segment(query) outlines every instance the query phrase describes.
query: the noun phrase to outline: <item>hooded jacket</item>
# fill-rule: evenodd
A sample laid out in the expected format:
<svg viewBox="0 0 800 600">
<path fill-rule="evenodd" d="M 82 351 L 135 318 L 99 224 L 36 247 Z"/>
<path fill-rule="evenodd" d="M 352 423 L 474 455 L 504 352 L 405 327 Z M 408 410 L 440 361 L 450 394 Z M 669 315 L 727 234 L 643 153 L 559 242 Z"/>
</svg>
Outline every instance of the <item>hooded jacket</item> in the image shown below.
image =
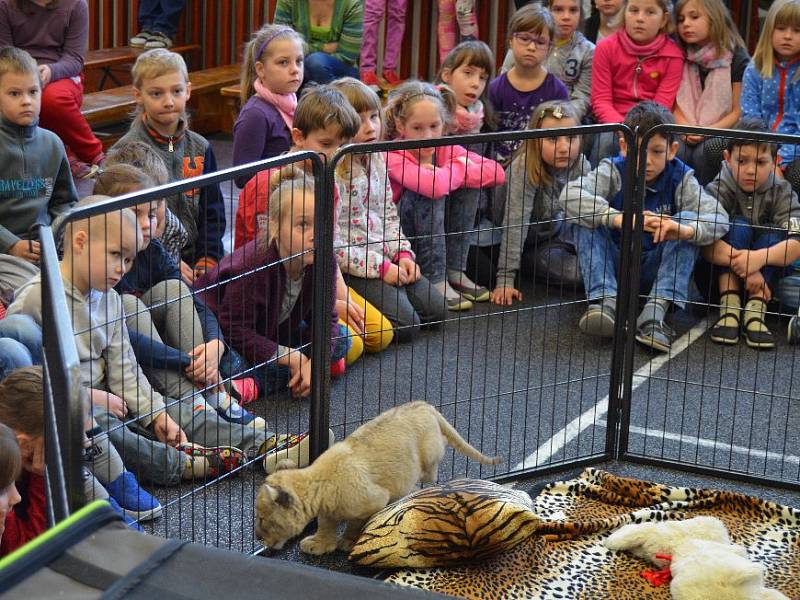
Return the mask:
<svg viewBox="0 0 800 600">
<path fill-rule="evenodd" d="M 755 226 L 776 226 L 788 231 L 790 236 L 800 236 L 800 202 L 790 183 L 784 179 L 780 179 L 771 174 L 765 183 L 753 193 L 747 193 L 740 188 L 734 177 L 729 164 L 725 161 L 718 176 L 706 186 L 706 191 L 720 203 L 732 218 L 738 216 L 745 217 Z"/>
</svg>

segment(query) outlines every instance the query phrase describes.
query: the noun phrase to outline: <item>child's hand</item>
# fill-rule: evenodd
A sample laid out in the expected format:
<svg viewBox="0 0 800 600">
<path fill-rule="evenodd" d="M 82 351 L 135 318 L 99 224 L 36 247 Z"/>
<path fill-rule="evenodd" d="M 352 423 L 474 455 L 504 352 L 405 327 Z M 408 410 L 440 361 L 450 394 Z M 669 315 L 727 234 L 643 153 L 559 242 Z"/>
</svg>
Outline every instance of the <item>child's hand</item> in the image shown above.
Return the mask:
<svg viewBox="0 0 800 600">
<path fill-rule="evenodd" d="M 704 140 L 704 136 L 700 135 L 690 135 L 692 134 L 684 136 L 684 139 L 687 145 L 694 146 L 698 144 Z"/>
<path fill-rule="evenodd" d="M 731 268 L 738 277 L 745 279 L 752 274 L 758 272 L 766 263 L 766 253 L 760 251 L 738 250 L 731 251 Z"/>
<path fill-rule="evenodd" d="M 349 325 L 359 334 L 363 334 L 365 330 L 364 328 L 365 314 L 364 309 L 350 299 L 349 294 L 346 300 L 340 299 L 336 301 L 336 307 L 337 313 L 342 320 Z"/>
<path fill-rule="evenodd" d="M 322 45 L 322 51 L 328 54 L 332 54 L 335 53 L 338 48 L 338 42 L 329 42 Z"/>
<path fill-rule="evenodd" d="M 772 293 L 763 276 L 759 270 L 747 276 L 744 280 L 744 284 L 749 296 L 757 296 L 762 297 L 768 303 L 772 298 Z"/>
<path fill-rule="evenodd" d="M 653 242 L 656 244 L 667 241 L 686 240 L 691 239 L 694 234 L 694 229 L 690 226 L 680 224 L 672 219 L 669 215 L 645 215 L 645 231 L 651 232 L 653 236 Z"/>
<path fill-rule="evenodd" d="M 294 351 L 290 354 L 289 367 L 291 375 L 288 386 L 293 396 L 297 398 L 308 397 L 311 392 L 311 360 L 300 352 Z"/>
<path fill-rule="evenodd" d="M 523 300 L 523 296 L 521 292 L 515 288 L 511 287 L 501 287 L 494 288 L 490 298 L 492 303 L 501 306 L 510 306 L 513 304 L 513 300 L 521 301 Z"/>
<path fill-rule="evenodd" d="M 195 383 L 205 384 L 218 383 L 220 378 L 219 373 L 219 363 L 226 346 L 218 339 L 197 346 L 188 354 L 193 361 L 187 368 L 185 372 L 186 376 Z"/>
<path fill-rule="evenodd" d="M 398 265 L 394 264 L 390 264 L 386 270 L 383 277 L 383 281 L 389 285 L 400 287 L 406 284 L 406 275 Z"/>
<path fill-rule="evenodd" d="M 39 65 L 38 68 L 42 89 L 49 84 L 52 78 L 52 71 L 49 65 Z"/>
<path fill-rule="evenodd" d="M 128 409 L 127 404 L 124 399 L 112 393 L 102 390 L 90 388 L 89 391 L 91 402 L 95 405 L 107 411 L 122 420 L 128 413 Z"/>
<path fill-rule="evenodd" d="M 182 278 L 187 284 L 191 286 L 193 284 L 195 276 L 194 273 L 194 269 L 188 265 L 185 261 L 181 260 L 180 265 L 181 274 Z"/>
<path fill-rule="evenodd" d="M 405 274 L 405 283 L 409 285 L 414 283 L 420 279 L 421 275 L 420 269 L 413 259 L 407 257 L 399 258 L 398 265 Z"/>
<path fill-rule="evenodd" d="M 162 412 L 153 420 L 152 425 L 153 431 L 157 439 L 167 445 L 172 446 L 188 443 L 187 435 L 183 431 L 166 412 Z"/>
<path fill-rule="evenodd" d="M 194 279 L 199 279 L 203 276 L 204 276 L 207 271 L 207 267 L 203 266 L 195 266 L 193 269 L 193 275 Z"/>
<path fill-rule="evenodd" d="M 29 261 L 33 263 L 38 263 L 40 259 L 40 242 L 29 240 L 21 240 L 10 247 L 9 254 Z"/>
</svg>

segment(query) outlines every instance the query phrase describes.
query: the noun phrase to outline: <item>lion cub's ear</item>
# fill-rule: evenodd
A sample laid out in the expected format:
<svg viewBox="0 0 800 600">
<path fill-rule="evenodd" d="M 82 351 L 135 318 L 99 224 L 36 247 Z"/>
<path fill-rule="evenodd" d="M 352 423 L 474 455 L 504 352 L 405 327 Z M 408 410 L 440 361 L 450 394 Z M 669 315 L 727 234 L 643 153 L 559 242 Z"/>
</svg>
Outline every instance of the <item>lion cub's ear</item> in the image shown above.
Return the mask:
<svg viewBox="0 0 800 600">
<path fill-rule="evenodd" d="M 279 506 L 286 508 L 290 507 L 293 503 L 293 499 L 291 495 L 284 490 L 280 488 L 276 488 L 277 494 L 275 501 Z"/>
</svg>

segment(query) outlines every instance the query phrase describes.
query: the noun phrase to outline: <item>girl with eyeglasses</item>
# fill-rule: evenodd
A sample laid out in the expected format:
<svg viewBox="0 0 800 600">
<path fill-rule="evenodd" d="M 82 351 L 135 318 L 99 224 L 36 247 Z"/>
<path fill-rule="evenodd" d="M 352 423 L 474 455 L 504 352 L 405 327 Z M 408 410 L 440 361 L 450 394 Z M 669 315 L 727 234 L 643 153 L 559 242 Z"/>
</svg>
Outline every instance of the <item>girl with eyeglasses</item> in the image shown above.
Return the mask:
<svg viewBox="0 0 800 600">
<path fill-rule="evenodd" d="M 509 27 L 509 46 L 514 58 L 514 67 L 491 82 L 489 86 L 489 99 L 497 115 L 498 131 L 521 130 L 526 128 L 535 107 L 547 100 L 569 100 L 569 93 L 564 84 L 545 67 L 555 36 L 555 22 L 547 9 L 537 3 L 524 6 L 513 14 Z M 497 160 L 503 164 L 508 164 L 517 144 L 506 142 L 497 145 Z"/>
</svg>

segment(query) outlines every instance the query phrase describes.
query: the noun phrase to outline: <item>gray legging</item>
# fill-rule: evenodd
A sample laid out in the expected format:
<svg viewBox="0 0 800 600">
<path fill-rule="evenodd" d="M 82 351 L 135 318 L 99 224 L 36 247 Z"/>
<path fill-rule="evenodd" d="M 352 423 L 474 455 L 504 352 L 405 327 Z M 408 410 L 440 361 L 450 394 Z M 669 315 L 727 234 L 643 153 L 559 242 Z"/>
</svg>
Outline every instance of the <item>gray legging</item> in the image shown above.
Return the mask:
<svg viewBox="0 0 800 600">
<path fill-rule="evenodd" d="M 403 342 L 410 341 L 418 334 L 421 324 L 445 321 L 447 314 L 446 301 L 442 294 L 423 276 L 413 284 L 401 287 L 392 286 L 379 279 L 369 279 L 345 275 L 345 283 L 379 310 L 392 324 L 395 329 L 396 340 Z"/>
</svg>

